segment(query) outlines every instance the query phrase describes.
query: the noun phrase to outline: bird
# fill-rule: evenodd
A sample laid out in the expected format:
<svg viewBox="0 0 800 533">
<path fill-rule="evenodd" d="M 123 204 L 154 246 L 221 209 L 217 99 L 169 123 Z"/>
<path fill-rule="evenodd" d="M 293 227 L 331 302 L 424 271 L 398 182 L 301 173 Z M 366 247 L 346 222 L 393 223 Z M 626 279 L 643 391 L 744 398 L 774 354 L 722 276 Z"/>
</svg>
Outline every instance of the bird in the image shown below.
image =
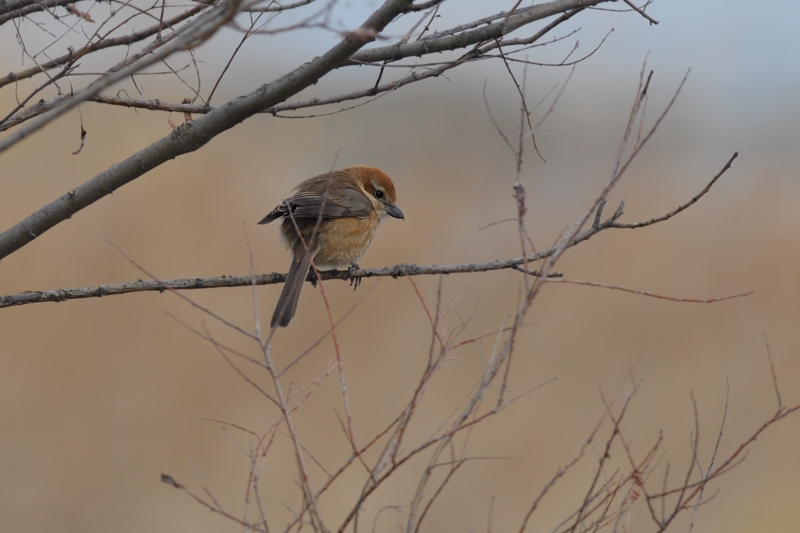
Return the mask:
<svg viewBox="0 0 800 533">
<path fill-rule="evenodd" d="M 271 328 L 286 327 L 294 316 L 304 282 L 313 263 L 316 270 L 332 270 L 347 266 L 358 268 L 357 262 L 367 250 L 382 219 L 386 216 L 401 219 L 406 217 L 396 204 L 396 193 L 394 183 L 388 175 L 376 167 L 359 165 L 328 172 L 303 181 L 294 190 L 294 195 L 283 201 L 262 219 L 258 224 L 266 224 L 281 218 L 280 238 L 293 256 L 286 280 L 271 320 Z"/>
</svg>

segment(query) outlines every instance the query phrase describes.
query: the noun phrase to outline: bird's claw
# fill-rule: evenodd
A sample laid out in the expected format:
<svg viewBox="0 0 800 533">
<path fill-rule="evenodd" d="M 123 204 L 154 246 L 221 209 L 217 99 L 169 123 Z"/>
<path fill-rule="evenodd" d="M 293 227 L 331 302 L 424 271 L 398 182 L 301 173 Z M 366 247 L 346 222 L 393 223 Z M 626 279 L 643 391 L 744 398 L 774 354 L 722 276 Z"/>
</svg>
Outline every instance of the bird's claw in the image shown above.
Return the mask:
<svg viewBox="0 0 800 533">
<path fill-rule="evenodd" d="M 348 269 L 348 276 L 350 280 L 350 284 L 354 290 L 360 286 L 362 279 L 362 277 L 356 273 L 360 270 L 359 264 L 353 263 Z"/>
</svg>

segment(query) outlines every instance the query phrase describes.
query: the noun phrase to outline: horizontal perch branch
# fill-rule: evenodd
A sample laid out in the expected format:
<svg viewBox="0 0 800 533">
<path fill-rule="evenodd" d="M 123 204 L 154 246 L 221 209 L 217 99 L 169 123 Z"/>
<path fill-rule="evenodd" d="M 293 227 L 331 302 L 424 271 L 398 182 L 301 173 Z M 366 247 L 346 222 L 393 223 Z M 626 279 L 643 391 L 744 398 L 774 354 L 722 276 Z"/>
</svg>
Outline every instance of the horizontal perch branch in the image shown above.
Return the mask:
<svg viewBox="0 0 800 533">
<path fill-rule="evenodd" d="M 12 295 L 0 296 L 0 308 L 43 302 L 58 302 L 75 299 L 92 298 L 138 292 L 199 289 L 277 284 L 285 281 L 285 274 L 270 273 L 251 276 L 222 276 L 203 278 L 186 278 L 166 280 L 140 280 L 100 285 L 42 291 L 29 291 Z M 363 270 L 359 269 L 347 270 L 325 271 L 320 272 L 320 279 L 325 280 L 336 279 L 345 280 L 374 277 L 397 277 L 425 275 L 450 274 L 508 269 L 515 269 L 524 263 L 522 258 L 508 260 L 445 266 L 432 265 L 422 266 L 411 264 L 401 264 L 390 267 Z M 555 277 L 561 274 L 550 274 Z"/>
</svg>

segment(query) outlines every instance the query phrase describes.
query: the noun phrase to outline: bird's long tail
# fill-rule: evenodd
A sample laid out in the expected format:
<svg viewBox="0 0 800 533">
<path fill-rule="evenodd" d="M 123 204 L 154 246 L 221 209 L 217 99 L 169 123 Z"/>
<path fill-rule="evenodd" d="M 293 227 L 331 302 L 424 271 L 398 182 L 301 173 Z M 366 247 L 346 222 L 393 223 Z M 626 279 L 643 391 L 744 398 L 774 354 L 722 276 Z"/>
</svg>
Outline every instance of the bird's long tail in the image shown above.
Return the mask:
<svg viewBox="0 0 800 533">
<path fill-rule="evenodd" d="M 275 328 L 276 326 L 285 327 L 289 324 L 295 314 L 301 291 L 311 265 L 311 260 L 309 254 L 302 253 L 300 260 L 293 259 L 282 291 L 271 320 L 271 327 Z"/>
</svg>

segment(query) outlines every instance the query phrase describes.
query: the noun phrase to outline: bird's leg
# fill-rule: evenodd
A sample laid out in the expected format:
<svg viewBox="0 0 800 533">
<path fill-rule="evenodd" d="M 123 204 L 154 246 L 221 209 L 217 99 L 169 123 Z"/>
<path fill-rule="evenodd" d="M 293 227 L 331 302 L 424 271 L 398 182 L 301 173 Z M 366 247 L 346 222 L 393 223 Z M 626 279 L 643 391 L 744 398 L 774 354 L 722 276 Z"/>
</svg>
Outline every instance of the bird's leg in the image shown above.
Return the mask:
<svg viewBox="0 0 800 533">
<path fill-rule="evenodd" d="M 313 267 L 309 271 L 309 280 L 312 286 L 312 287 L 316 288 L 318 281 L 318 279 L 316 271 Z"/>
<path fill-rule="evenodd" d="M 350 284 L 354 290 L 358 288 L 361 283 L 362 277 L 356 274 L 357 271 L 361 270 L 358 264 L 352 263 L 348 269 L 348 276 L 350 280 Z"/>
</svg>

